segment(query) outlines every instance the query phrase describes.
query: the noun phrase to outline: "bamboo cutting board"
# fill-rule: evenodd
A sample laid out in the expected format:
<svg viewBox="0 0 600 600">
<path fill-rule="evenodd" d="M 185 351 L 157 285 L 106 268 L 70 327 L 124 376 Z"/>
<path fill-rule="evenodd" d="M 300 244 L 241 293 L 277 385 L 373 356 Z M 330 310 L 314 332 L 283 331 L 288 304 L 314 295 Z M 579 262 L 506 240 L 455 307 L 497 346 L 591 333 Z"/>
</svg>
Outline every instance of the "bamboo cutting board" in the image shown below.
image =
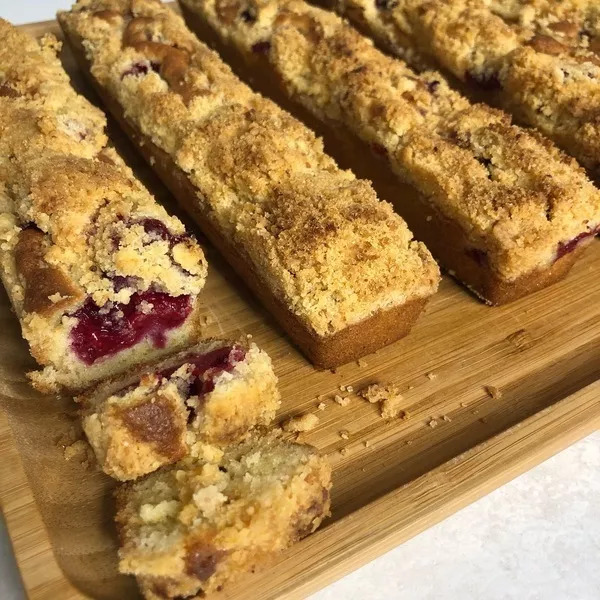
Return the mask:
<svg viewBox="0 0 600 600">
<path fill-rule="evenodd" d="M 219 257 L 207 247 L 210 273 L 203 297 L 208 322 L 204 334 L 234 337 L 247 333 L 272 356 L 284 401 L 279 418 L 310 411 L 320 415 L 320 427 L 299 438 L 322 449 L 334 467 L 333 514 L 316 533 L 281 555 L 267 570 L 250 576 L 214 596 L 223 600 L 301 598 L 428 527 L 599 427 L 600 421 L 600 245 L 596 240 L 565 281 L 506 307 L 487 308 L 447 277 L 409 337 L 337 372 L 318 371 L 307 363 Z M 0 407 L 0 499 L 28 594 L 33 599 L 136 598 L 133 581 L 116 573 L 116 542 L 112 525 L 111 482 L 108 478 L 76 457 L 67 462 L 64 450 L 78 435 L 72 400 L 41 397 L 28 387 L 23 373 L 33 366 L 4 292 L 0 293 Z M 357 390 L 374 382 L 398 384 L 403 391 L 408 419 L 382 420 L 376 407 L 351 394 L 351 403 L 344 408 L 332 400 L 344 385 Z M 173 211 L 172 200 L 116 129 L 110 128 L 111 139 L 151 190 Z M 55 21 L 24 26 L 33 35 L 59 31 Z M 88 93 L 67 50 L 62 57 L 78 88 Z M 486 393 L 486 385 L 499 389 L 502 395 Z M 342 430 L 350 432 L 348 441 L 339 437 Z M 317 411 L 318 402 L 326 403 L 325 411 Z"/>
</svg>

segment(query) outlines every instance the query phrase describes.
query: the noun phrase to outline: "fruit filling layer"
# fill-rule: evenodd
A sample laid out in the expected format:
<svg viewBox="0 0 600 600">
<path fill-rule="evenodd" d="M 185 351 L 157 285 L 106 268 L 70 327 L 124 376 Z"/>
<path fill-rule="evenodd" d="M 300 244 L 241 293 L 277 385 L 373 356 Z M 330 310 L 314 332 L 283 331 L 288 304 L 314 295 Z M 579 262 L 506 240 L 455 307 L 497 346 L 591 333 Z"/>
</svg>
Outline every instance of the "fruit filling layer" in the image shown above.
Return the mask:
<svg viewBox="0 0 600 600">
<path fill-rule="evenodd" d="M 148 337 L 154 346 L 160 348 L 165 346 L 167 332 L 182 325 L 192 310 L 192 303 L 189 295 L 174 297 L 162 292 L 148 291 L 133 294 L 128 304 L 113 304 L 109 307 L 99 307 L 90 297 L 83 306 L 72 315 L 78 321 L 71 332 L 71 347 L 80 360 L 90 366 L 100 359 L 108 357 L 133 346 Z"/>
<path fill-rule="evenodd" d="M 237 364 L 245 359 L 246 351 L 242 346 L 235 345 L 221 347 L 205 354 L 195 355 L 188 357 L 177 366 L 158 373 L 161 378 L 168 378 L 184 364 L 190 364 L 194 365 L 191 375 L 179 386 L 182 394 L 187 398 L 196 395 L 200 397 L 214 390 L 216 377 L 224 372 L 231 372 Z"/>
<path fill-rule="evenodd" d="M 586 232 L 579 233 L 579 235 L 568 241 L 559 243 L 556 255 L 556 260 L 557 260 L 569 253 L 573 251 L 585 240 L 600 234 L 600 226 L 598 226 Z"/>
</svg>

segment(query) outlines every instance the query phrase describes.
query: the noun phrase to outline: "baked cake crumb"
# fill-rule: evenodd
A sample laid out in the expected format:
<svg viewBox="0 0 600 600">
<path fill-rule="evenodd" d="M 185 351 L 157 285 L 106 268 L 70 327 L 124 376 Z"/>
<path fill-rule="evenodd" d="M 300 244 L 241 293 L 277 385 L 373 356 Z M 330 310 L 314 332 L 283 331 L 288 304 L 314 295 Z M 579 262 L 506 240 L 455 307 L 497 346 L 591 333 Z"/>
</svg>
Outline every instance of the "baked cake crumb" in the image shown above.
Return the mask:
<svg viewBox="0 0 600 600">
<path fill-rule="evenodd" d="M 373 384 L 358 392 L 359 395 L 371 403 L 380 403 L 381 413 L 381 418 L 390 419 L 400 416 L 407 418 L 407 413 L 400 408 L 404 399 L 397 385 L 393 384 L 381 385 L 383 384 Z"/>
<path fill-rule="evenodd" d="M 366 440 L 362 443 L 364 443 L 364 447 L 367 448 L 371 446 L 371 444 L 370 440 Z"/>
<path fill-rule="evenodd" d="M 339 451 L 342 456 L 346 456 L 348 453 L 348 449 L 345 447 L 344 447 L 339 450 L 341 451 Z"/>
<path fill-rule="evenodd" d="M 345 440 L 348 440 L 350 436 L 348 430 L 341 430 L 339 433 L 340 437 Z"/>
<path fill-rule="evenodd" d="M 436 419 L 432 418 L 428 423 L 428 426 L 433 429 L 437 427 L 439 423 L 438 422 Z"/>
<path fill-rule="evenodd" d="M 433 372 L 428 372 L 426 375 L 426 376 L 429 380 L 433 380 L 437 378 L 437 374 Z"/>
<path fill-rule="evenodd" d="M 445 422 L 450 422 L 452 421 L 451 417 L 450 417 L 447 415 L 443 415 L 442 418 Z"/>
<path fill-rule="evenodd" d="M 240 444 L 229 446 L 216 461 L 189 458 L 134 482 L 120 486 L 116 491 L 117 509 L 116 520 L 121 543 L 119 569 L 123 573 L 135 575 L 147 600 L 204 597 L 262 564 L 267 564 L 279 552 L 314 531 L 329 513 L 330 503 L 331 469 L 326 459 L 310 446 L 288 442 L 270 435 L 252 438 Z"/>
<path fill-rule="evenodd" d="M 310 431 L 319 425 L 319 417 L 313 413 L 307 413 L 305 414 L 293 417 L 286 421 L 283 425 L 283 430 L 287 432 L 303 432 Z"/>
<path fill-rule="evenodd" d="M 349 405 L 351 401 L 350 397 L 345 396 L 335 395 L 334 397 L 334 401 L 341 406 L 344 407 Z"/>
<path fill-rule="evenodd" d="M 324 411 L 325 410 L 327 405 L 326 404 L 325 402 L 321 402 L 317 405 L 317 409 L 320 411 Z"/>
</svg>

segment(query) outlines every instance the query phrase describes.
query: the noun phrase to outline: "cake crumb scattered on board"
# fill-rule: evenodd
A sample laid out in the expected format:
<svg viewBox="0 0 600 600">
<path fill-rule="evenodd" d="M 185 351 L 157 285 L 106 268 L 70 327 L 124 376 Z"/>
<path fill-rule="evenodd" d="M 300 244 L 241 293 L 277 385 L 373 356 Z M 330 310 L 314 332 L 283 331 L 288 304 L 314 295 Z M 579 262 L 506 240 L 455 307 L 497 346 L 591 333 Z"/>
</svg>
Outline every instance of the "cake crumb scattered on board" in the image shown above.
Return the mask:
<svg viewBox="0 0 600 600">
<path fill-rule="evenodd" d="M 287 432 L 303 432 L 313 430 L 319 423 L 319 417 L 311 412 L 288 419 L 283 425 L 283 430 Z"/>
<path fill-rule="evenodd" d="M 348 430 L 341 430 L 339 433 L 340 437 L 343 439 L 348 440 L 350 436 Z"/>
<path fill-rule="evenodd" d="M 325 402 L 321 402 L 317 405 L 317 409 L 320 411 L 324 411 L 326 408 L 326 404 Z"/>
<path fill-rule="evenodd" d="M 357 365 L 362 368 L 368 366 L 368 364 L 363 358 L 357 360 Z"/>
<path fill-rule="evenodd" d="M 466 408 L 468 406 L 467 403 L 463 402 L 461 402 L 460 405 L 461 407 Z"/>
<path fill-rule="evenodd" d="M 345 407 L 346 406 L 350 403 L 350 398 L 348 397 L 343 397 L 337 394 L 336 394 L 334 398 L 334 401 L 341 406 Z"/>
<path fill-rule="evenodd" d="M 443 415 L 442 418 L 445 422 L 450 422 L 453 420 L 447 415 Z"/>
<path fill-rule="evenodd" d="M 352 385 L 348 385 L 347 387 L 346 385 L 346 391 L 349 393 L 353 393 L 354 391 L 354 389 Z"/>
<path fill-rule="evenodd" d="M 428 423 L 428 426 L 433 429 L 437 427 L 439 423 L 438 422 L 436 419 L 432 418 Z"/>
<path fill-rule="evenodd" d="M 342 456 L 346 456 L 348 453 L 348 452 L 347 448 L 343 447 L 345 448 L 341 448 L 340 451 L 339 451 Z"/>
<path fill-rule="evenodd" d="M 433 380 L 437 378 L 437 374 L 433 372 L 428 372 L 426 375 L 426 376 L 429 380 Z"/>
<path fill-rule="evenodd" d="M 398 386 L 391 384 L 384 385 L 378 384 L 373 384 L 358 392 L 359 395 L 371 403 L 380 403 L 381 417 L 387 419 L 399 417 L 408 418 L 408 413 L 401 409 L 404 399 L 399 390 Z"/>
<path fill-rule="evenodd" d="M 371 444 L 370 440 L 366 440 L 362 443 L 364 443 L 364 447 L 367 448 L 371 446 Z"/>
<path fill-rule="evenodd" d="M 489 397 L 496 400 L 501 398 L 502 394 L 501 390 L 494 386 L 490 385 L 485 385 L 484 388 Z"/>
</svg>

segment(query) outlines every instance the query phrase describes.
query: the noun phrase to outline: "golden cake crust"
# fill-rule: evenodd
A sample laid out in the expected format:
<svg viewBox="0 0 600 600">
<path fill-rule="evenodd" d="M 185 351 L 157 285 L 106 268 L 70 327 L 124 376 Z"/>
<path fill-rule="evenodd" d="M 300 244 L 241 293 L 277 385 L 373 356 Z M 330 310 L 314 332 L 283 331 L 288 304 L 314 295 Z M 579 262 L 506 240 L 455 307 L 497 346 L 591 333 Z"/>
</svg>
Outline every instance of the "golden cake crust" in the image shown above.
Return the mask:
<svg viewBox="0 0 600 600">
<path fill-rule="evenodd" d="M 59 15 L 63 27 L 83 39 L 94 78 L 118 100 L 128 118 L 184 171 L 203 197 L 197 199 L 218 228 L 265 279 L 276 296 L 317 335 L 331 335 L 384 309 L 415 299 L 429 296 L 436 288 L 439 277 L 437 268 L 424 246 L 414 241 L 404 222 L 394 214 L 389 204 L 379 202 L 369 184 L 340 169 L 323 152 L 321 143 L 306 127 L 240 82 L 213 52 L 197 41 L 173 12 L 154 1 L 85 0 L 77 3 L 71 12 Z M 158 72 L 147 72 L 144 77 L 122 76 L 134 65 L 151 64 L 154 58 L 162 62 Z M 157 47 L 157 41 L 170 47 L 176 44 L 187 56 Z M 107 23 L 103 16 L 106 9 L 120 14 Z M 148 42 L 139 42 L 138 32 L 143 29 Z"/>
</svg>

